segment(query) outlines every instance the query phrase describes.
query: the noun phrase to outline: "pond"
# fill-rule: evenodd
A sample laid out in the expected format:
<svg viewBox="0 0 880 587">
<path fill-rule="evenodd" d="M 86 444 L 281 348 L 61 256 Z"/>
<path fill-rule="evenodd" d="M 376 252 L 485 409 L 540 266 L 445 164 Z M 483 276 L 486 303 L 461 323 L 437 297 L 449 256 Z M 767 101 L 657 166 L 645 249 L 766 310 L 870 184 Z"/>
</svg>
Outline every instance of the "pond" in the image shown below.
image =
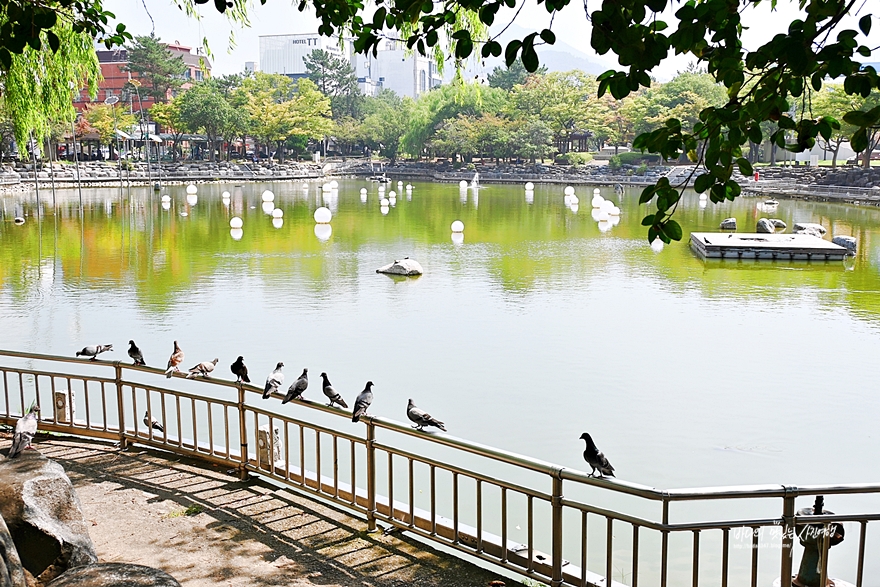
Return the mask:
<svg viewBox="0 0 880 587">
<path fill-rule="evenodd" d="M 117 350 L 101 358 L 124 359 L 128 339 L 136 339 L 149 364 L 164 367 L 175 339 L 186 352 L 186 366 L 218 357 L 221 378 L 237 355 L 243 355 L 257 385 L 282 360 L 290 382 L 307 366 L 313 378 L 306 397 L 320 398 L 319 373 L 324 370 L 344 397 L 353 399 L 368 378 L 376 384 L 372 413 L 403 421 L 408 397 L 445 423 L 451 434 L 583 470 L 581 433 L 588 430 L 624 479 L 661 488 L 763 483 L 795 485 L 877 481 L 880 344 L 880 209 L 784 199 L 771 216 L 787 222 L 819 222 L 832 233 L 856 236 L 860 248 L 854 261 L 825 263 L 702 261 L 685 243 L 690 231 L 715 231 L 723 218 L 734 216 L 745 231 L 764 215 L 753 197 L 715 206 L 687 193 L 676 215 L 687 236 L 657 252 L 648 245 L 636 189 L 601 191 L 621 208 L 620 223 L 602 231 L 590 211 L 591 188 L 579 186 L 580 209 L 565 206 L 562 185 L 538 185 L 530 198 L 519 185 L 490 185 L 462 192 L 456 184 L 418 183 L 383 212 L 375 183 L 343 179 L 337 193 L 322 195 L 320 184 L 199 184 L 197 200 L 188 202 L 185 186 L 166 187 L 171 202 L 164 210 L 159 194 L 147 188 L 84 189 L 82 211 L 76 189 L 43 196 L 38 216 L 33 193 L 4 197 L 0 236 L 0 348 L 70 356 L 85 344 L 113 343 Z M 376 268 L 409 255 L 425 268 L 424 276 L 402 280 L 375 273 Z M 329 229 L 315 226 L 314 211 L 325 203 L 334 214 Z M 464 222 L 463 242 L 456 242 L 449 227 L 455 219 Z M 239 241 L 229 231 L 233 215 L 244 220 Z M 272 189 L 275 201 L 262 209 L 261 192 Z M 19 227 L 11 219 L 24 213 L 28 220 Z M 272 220 L 275 207 L 283 212 L 282 222 Z"/>
</svg>

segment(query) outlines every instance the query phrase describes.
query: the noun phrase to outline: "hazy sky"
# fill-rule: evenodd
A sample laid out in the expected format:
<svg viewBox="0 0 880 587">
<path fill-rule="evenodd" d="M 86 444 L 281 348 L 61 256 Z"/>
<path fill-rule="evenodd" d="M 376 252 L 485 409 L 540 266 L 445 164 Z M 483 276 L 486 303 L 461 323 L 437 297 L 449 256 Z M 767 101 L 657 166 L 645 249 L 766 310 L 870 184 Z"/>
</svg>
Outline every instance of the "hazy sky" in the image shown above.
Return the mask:
<svg viewBox="0 0 880 587">
<path fill-rule="evenodd" d="M 220 75 L 242 71 L 245 61 L 259 61 L 258 36 L 263 35 L 316 32 L 318 24 L 312 13 L 300 13 L 289 0 L 268 0 L 264 6 L 255 1 L 252 11 L 251 28 L 232 27 L 213 7 L 213 2 L 200 6 L 202 20 L 190 19 L 169 0 L 105 0 L 105 7 L 116 15 L 135 34 L 148 34 L 153 30 L 164 41 L 179 41 L 184 45 L 198 46 L 206 36 L 213 54 L 214 75 Z M 781 0 L 777 11 L 771 12 L 767 1 L 756 9 L 745 11 L 744 20 L 748 28 L 744 36 L 746 47 L 754 47 L 785 30 L 798 13 L 796 2 Z M 592 60 L 612 66 L 616 63 L 608 56 L 597 57 L 589 45 L 590 28 L 581 2 L 573 2 L 554 20 L 553 29 L 558 39 L 582 51 Z M 546 27 L 551 20 L 545 9 L 531 0 L 517 17 L 517 24 L 535 30 Z M 655 76 L 662 80 L 670 78 L 676 71 L 685 67 L 689 59 L 680 56 L 671 58 L 655 71 Z M 499 13 L 497 20 L 503 27 L 513 15 L 513 11 Z M 871 35 L 874 47 L 880 37 L 880 23 L 875 22 L 874 31 Z M 229 32 L 234 32 L 236 47 L 229 49 Z M 843 23 L 850 27 L 856 27 L 856 17 L 850 17 Z M 590 11 L 600 6 L 599 0 L 590 0 Z M 675 10 L 681 4 L 675 3 Z"/>
</svg>

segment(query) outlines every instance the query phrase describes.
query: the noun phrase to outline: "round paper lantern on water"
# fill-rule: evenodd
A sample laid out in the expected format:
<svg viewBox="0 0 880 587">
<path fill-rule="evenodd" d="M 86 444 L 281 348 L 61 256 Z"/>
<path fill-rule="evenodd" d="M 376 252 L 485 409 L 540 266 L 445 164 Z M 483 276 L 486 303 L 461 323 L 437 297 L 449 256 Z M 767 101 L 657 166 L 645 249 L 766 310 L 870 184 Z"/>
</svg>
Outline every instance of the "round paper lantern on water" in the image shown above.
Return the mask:
<svg viewBox="0 0 880 587">
<path fill-rule="evenodd" d="M 389 198 L 395 198 L 397 194 L 396 193 L 396 192 L 392 190 L 392 191 L 389 192 L 388 195 Z"/>
<path fill-rule="evenodd" d="M 609 213 L 612 216 L 619 216 L 620 214 L 620 208 L 616 206 L 613 206 Z"/>
<path fill-rule="evenodd" d="M 339 184 L 338 183 L 336 180 L 332 180 L 329 184 L 331 189 L 338 189 Z"/>
<path fill-rule="evenodd" d="M 594 188 L 593 193 L 595 195 L 599 195 L 600 193 L 600 189 L 598 188 Z"/>
<path fill-rule="evenodd" d="M 315 211 L 314 216 L 315 223 L 324 224 L 331 222 L 332 216 L 331 211 L 325 207 L 320 207 Z"/>
<path fill-rule="evenodd" d="M 614 208 L 614 203 L 609 200 L 604 200 L 601 205 L 600 208 L 601 210 L 609 213 L 610 215 L 610 211 Z"/>
<path fill-rule="evenodd" d="M 390 203 L 388 199 L 383 197 L 383 198 L 380 199 L 380 206 L 385 207 L 389 206 Z"/>
<path fill-rule="evenodd" d="M 464 224 L 461 220 L 456 220 L 451 224 L 451 228 L 452 232 L 456 233 L 460 233 L 464 231 Z"/>
<path fill-rule="evenodd" d="M 272 213 L 273 218 L 282 218 L 283 216 L 283 210 L 279 208 L 275 208 Z"/>
<path fill-rule="evenodd" d="M 223 200 L 224 199 L 228 199 L 231 197 L 230 192 L 226 191 L 224 191 L 221 196 Z"/>
<path fill-rule="evenodd" d="M 571 186 L 567 186 L 566 188 L 565 186 L 564 193 L 566 195 L 572 195 L 575 193 L 575 189 Z"/>
<path fill-rule="evenodd" d="M 656 238 L 650 245 L 653 251 L 657 253 L 661 252 L 663 249 L 665 245 L 664 245 L 663 241 L 658 238 Z"/>
<path fill-rule="evenodd" d="M 465 189 L 469 186 L 468 185 L 467 181 L 463 180 L 461 180 L 459 184 L 460 189 Z"/>
<path fill-rule="evenodd" d="M 599 214 L 598 215 L 598 219 L 600 222 L 603 221 L 608 221 L 610 218 L 610 216 L 606 210 L 600 210 Z"/>
<path fill-rule="evenodd" d="M 189 194 L 196 194 L 198 190 L 198 188 L 193 184 L 189 184 L 186 188 L 186 193 Z"/>
<path fill-rule="evenodd" d="M 601 196 L 597 195 L 594 195 L 591 201 L 592 207 L 595 208 L 600 208 L 605 200 Z"/>
<path fill-rule="evenodd" d="M 166 194 L 161 197 L 161 201 L 164 202 L 169 202 L 171 201 L 171 197 L 170 196 Z"/>
<path fill-rule="evenodd" d="M 269 190 L 266 190 L 262 193 L 261 198 L 263 202 L 270 202 L 274 201 L 275 196 L 273 192 Z"/>
<path fill-rule="evenodd" d="M 525 185 L 525 190 L 530 191 L 534 190 L 534 183 L 531 182 L 527 182 Z"/>
<path fill-rule="evenodd" d="M 361 188 L 360 190 L 360 194 L 365 195 L 368 193 L 367 189 L 365 188 Z"/>
<path fill-rule="evenodd" d="M 239 217 L 233 217 L 230 221 L 230 227 L 233 229 L 241 229 L 243 225 L 243 220 Z"/>
<path fill-rule="evenodd" d="M 406 190 L 409 191 L 410 191 L 414 188 L 413 187 L 411 184 L 407 184 L 406 186 Z"/>
</svg>

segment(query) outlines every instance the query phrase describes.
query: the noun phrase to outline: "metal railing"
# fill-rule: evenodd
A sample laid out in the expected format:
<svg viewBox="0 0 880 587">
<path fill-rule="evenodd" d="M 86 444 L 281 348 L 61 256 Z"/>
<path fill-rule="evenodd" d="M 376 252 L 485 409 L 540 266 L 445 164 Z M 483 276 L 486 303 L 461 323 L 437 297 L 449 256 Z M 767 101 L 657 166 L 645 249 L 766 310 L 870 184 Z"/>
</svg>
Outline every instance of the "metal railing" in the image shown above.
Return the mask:
<svg viewBox="0 0 880 587">
<path fill-rule="evenodd" d="M 134 442 L 232 467 L 243 479 L 254 473 L 365 516 L 370 530 L 375 530 L 379 522 L 553 586 L 770 584 L 762 579 L 781 576 L 781 587 L 791 587 L 796 528 L 820 524 L 827 531 L 822 544 L 822 586 L 828 574 L 831 523 L 858 525 L 857 538 L 834 570 L 859 586 L 879 584 L 880 575 L 868 581 L 866 570 L 879 574 L 877 567 L 865 567 L 869 524 L 880 520 L 880 507 L 872 513 L 807 516 L 797 513 L 795 506 L 798 497 L 838 495 L 864 500 L 880 494 L 880 483 L 792 487 L 779 485 L 661 490 L 620 480 L 596 479 L 586 473 L 439 433 L 431 434 L 376 416 L 364 416 L 362 425 L 351 424 L 349 412 L 323 405 L 321 402 L 297 401 L 282 407 L 279 402 L 260 399 L 261 389 L 216 378 L 192 381 L 178 377 L 168 380 L 158 368 L 0 350 L 0 423 L 12 425 L 33 401 L 41 406 L 40 430 L 119 441 L 122 448 Z M 722 503 L 759 504 L 772 514 L 715 520 Z M 779 544 L 758 548 L 762 529 L 775 529 Z M 781 500 L 781 509 L 767 509 L 767 500 Z M 739 552 L 732 543 L 745 537 L 746 548 Z M 681 510 L 678 516 L 689 519 L 672 521 L 672 505 Z M 163 425 L 163 431 L 148 425 L 155 419 Z M 876 566 L 876 555 L 866 560 Z"/>
</svg>

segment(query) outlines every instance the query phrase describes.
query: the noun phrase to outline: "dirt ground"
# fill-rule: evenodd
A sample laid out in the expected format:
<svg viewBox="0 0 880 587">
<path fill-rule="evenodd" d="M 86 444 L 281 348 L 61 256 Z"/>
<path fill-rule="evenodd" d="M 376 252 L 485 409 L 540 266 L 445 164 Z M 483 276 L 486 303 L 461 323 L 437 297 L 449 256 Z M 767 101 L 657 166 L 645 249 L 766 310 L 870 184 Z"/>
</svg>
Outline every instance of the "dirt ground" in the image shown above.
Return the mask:
<svg viewBox="0 0 880 587">
<path fill-rule="evenodd" d="M 165 452 L 134 446 L 122 452 L 105 443 L 53 436 L 37 438 L 33 446 L 64 467 L 77 490 L 87 520 L 91 523 L 90 533 L 101 562 L 130 562 L 160 568 L 178 579 L 185 587 L 348 586 L 484 587 L 497 580 L 513 586 L 519 583 L 428 547 L 404 534 L 367 534 L 365 521 L 257 479 L 242 482 L 222 469 Z M 9 446 L 8 435 L 0 438 L 0 450 Z"/>
</svg>

